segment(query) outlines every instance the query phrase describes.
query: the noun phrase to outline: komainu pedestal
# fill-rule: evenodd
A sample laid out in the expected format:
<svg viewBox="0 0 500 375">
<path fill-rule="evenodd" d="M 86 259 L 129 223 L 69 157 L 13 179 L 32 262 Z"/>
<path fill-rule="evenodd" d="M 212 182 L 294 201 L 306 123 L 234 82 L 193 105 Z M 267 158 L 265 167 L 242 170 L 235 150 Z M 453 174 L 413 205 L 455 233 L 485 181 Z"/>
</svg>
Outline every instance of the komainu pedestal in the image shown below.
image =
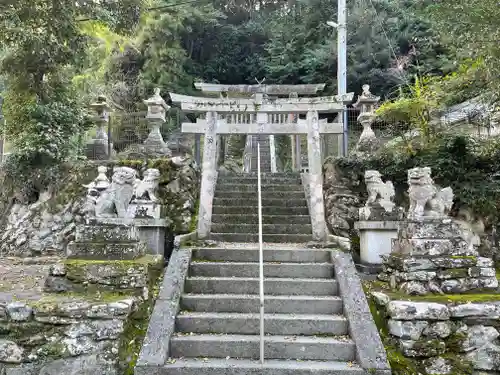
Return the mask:
<svg viewBox="0 0 500 375">
<path fill-rule="evenodd" d="M 125 223 L 121 224 L 119 219 L 115 219 L 113 225 L 110 225 L 109 220 L 101 223 L 99 219 L 89 220 L 89 224 L 78 227 L 76 233 L 75 241 L 68 244 L 67 251 L 68 258 L 104 260 L 123 260 L 136 259 L 145 255 L 146 251 L 146 245 L 140 241 L 137 228 L 133 225 Z"/>
<path fill-rule="evenodd" d="M 470 237 L 458 223 L 448 216 L 453 200 L 453 193 L 451 188 L 441 189 L 434 184 L 430 174 L 430 168 L 416 168 L 408 171 L 409 185 L 410 209 L 408 213 L 408 219 L 400 223 L 397 239 L 393 241 L 391 254 L 385 257 L 384 270 L 379 276 L 380 279 L 390 282 L 392 287 L 412 295 L 424 295 L 430 293 L 459 293 L 483 289 L 495 289 L 499 286 L 492 259 L 480 257 L 474 242 L 470 241 Z"/>
<path fill-rule="evenodd" d="M 391 181 L 382 182 L 380 172 L 373 170 L 369 170 L 365 172 L 365 181 L 368 192 L 368 198 L 365 206 L 359 209 L 359 221 L 355 223 L 355 228 L 359 230 L 360 240 L 360 254 L 361 262 L 368 265 L 381 265 L 383 261 L 382 256 L 387 255 L 391 252 L 392 239 L 396 238 L 399 221 L 402 220 L 403 214 L 401 207 L 397 207 L 393 201 L 395 195 L 395 191 Z"/>
</svg>

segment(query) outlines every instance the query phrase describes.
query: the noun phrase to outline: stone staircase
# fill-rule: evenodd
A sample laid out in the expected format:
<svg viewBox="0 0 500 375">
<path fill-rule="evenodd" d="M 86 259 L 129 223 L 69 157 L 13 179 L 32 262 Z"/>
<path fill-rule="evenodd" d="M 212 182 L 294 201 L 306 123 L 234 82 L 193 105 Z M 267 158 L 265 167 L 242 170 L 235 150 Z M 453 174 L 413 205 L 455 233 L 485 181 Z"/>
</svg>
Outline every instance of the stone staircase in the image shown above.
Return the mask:
<svg viewBox="0 0 500 375">
<path fill-rule="evenodd" d="M 261 170 L 262 173 L 271 173 L 271 163 L 270 150 L 269 135 L 252 135 L 252 152 L 251 167 L 251 171 L 257 173 L 257 144 L 260 143 Z"/>
<path fill-rule="evenodd" d="M 299 174 L 263 174 L 261 180 L 262 186 L 263 242 L 286 243 L 304 243 L 312 240 L 312 228 L 305 195 Z M 241 174 L 237 175 L 219 175 L 214 196 L 211 232 L 211 240 L 226 242 L 258 242 L 258 201 L 257 174 Z"/>
<path fill-rule="evenodd" d="M 259 362 L 260 344 L 259 285 L 258 249 L 201 248 L 193 250 L 192 256 L 180 301 L 179 312 L 175 319 L 175 331 L 170 339 L 169 358 L 164 366 L 156 368 L 154 374 L 173 375 L 360 375 L 369 373 L 354 362 L 356 357 L 356 345 L 349 335 L 349 323 L 343 312 L 343 305 L 329 250 L 296 249 L 282 250 L 278 248 L 264 250 L 265 296 L 265 363 L 262 368 Z"/>
</svg>

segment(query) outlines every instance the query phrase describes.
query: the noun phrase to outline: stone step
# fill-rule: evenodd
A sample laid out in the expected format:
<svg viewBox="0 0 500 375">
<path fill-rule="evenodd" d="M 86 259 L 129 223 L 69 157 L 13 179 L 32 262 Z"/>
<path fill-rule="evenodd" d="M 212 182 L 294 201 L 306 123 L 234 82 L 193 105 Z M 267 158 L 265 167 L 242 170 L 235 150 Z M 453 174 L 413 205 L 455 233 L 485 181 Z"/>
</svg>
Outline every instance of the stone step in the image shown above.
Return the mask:
<svg viewBox="0 0 500 375">
<path fill-rule="evenodd" d="M 294 216 L 282 215 L 263 215 L 262 220 L 263 224 L 311 224 L 310 215 L 298 215 Z M 213 214 L 212 217 L 212 223 L 232 223 L 249 224 L 253 224 L 258 223 L 258 215 L 254 214 L 245 215 L 237 214 Z"/>
<path fill-rule="evenodd" d="M 210 233 L 210 239 L 219 242 L 257 243 L 259 241 L 258 234 L 238 233 Z M 274 243 L 306 243 L 312 241 L 312 234 L 263 234 L 263 242 Z"/>
<path fill-rule="evenodd" d="M 296 249 L 290 250 L 289 249 L 263 249 L 264 262 L 307 263 L 327 263 L 331 261 L 331 256 L 330 251 L 326 250 L 312 249 Z M 217 261 L 236 262 L 259 262 L 259 249 L 246 249 L 208 248 L 193 250 L 193 260 Z"/>
<path fill-rule="evenodd" d="M 361 367 L 351 362 L 323 361 L 301 361 L 279 360 L 266 360 L 263 366 L 258 360 L 238 359 L 223 359 L 209 358 L 201 360 L 197 358 L 183 358 L 179 359 L 172 359 L 169 364 L 159 367 L 154 368 L 154 375 L 368 375 Z M 144 370 L 136 368 L 136 375 L 152 375 L 151 370 L 146 368 Z"/>
<path fill-rule="evenodd" d="M 293 207 L 307 207 L 307 203 L 304 197 L 301 199 L 293 199 L 271 198 L 262 198 L 262 206 L 270 206 Z M 231 206 L 235 207 L 240 206 L 243 204 L 248 205 L 257 204 L 257 197 L 253 200 L 243 200 L 239 198 L 226 198 L 214 197 L 213 204 L 215 206 Z"/>
<path fill-rule="evenodd" d="M 304 200 L 305 202 L 305 195 L 304 191 L 295 192 L 289 191 L 269 191 L 262 189 L 261 196 L 262 200 L 274 199 L 299 200 L 297 201 Z M 257 201 L 258 197 L 257 192 L 234 192 L 222 191 L 216 190 L 214 197 L 228 199 L 232 198 L 247 201 Z"/>
<path fill-rule="evenodd" d="M 265 356 L 269 359 L 297 359 L 308 360 L 351 361 L 355 359 L 355 346 L 353 341 L 348 338 L 292 336 L 266 336 L 264 343 Z M 170 339 L 171 348 L 170 355 L 175 358 L 187 357 L 240 358 L 258 359 L 260 355 L 260 337 L 256 335 L 214 335 L 208 334 L 174 335 Z"/>
<path fill-rule="evenodd" d="M 291 216 L 305 215 L 309 216 L 309 211 L 307 205 L 305 206 L 293 206 L 289 207 L 277 206 L 262 206 L 262 214 L 267 215 L 278 216 L 276 215 Z M 213 215 L 223 214 L 240 215 L 258 215 L 258 207 L 257 202 L 254 206 L 250 206 L 246 203 L 245 206 L 236 206 L 232 207 L 217 205 L 213 205 Z"/>
<path fill-rule="evenodd" d="M 299 234 L 312 235 L 312 224 L 262 224 L 262 230 L 263 234 Z M 215 233 L 235 233 L 254 234 L 258 234 L 259 228 L 258 224 L 239 224 L 217 223 L 211 225 L 211 230 Z"/>
<path fill-rule="evenodd" d="M 274 296 L 266 295 L 264 302 L 265 313 L 317 314 L 341 314 L 343 311 L 343 306 L 342 299 L 338 296 Z M 181 308 L 189 311 L 210 312 L 239 312 L 256 313 L 260 311 L 259 295 L 214 294 L 183 294 L 181 301 Z"/>
<path fill-rule="evenodd" d="M 333 264 L 329 263 L 264 263 L 264 276 L 274 278 L 326 278 L 331 279 L 334 275 Z M 259 277 L 259 263 L 253 262 L 205 262 L 193 261 L 190 266 L 190 275 L 195 276 L 224 277 Z"/>
<path fill-rule="evenodd" d="M 264 282 L 264 291 L 266 295 L 300 295 L 323 296 L 330 296 L 337 295 L 338 291 L 338 286 L 336 280 L 328 279 L 320 279 L 278 278 L 266 278 Z M 220 294 L 259 294 L 259 278 L 214 277 L 188 277 L 186 280 L 185 289 L 186 293 L 190 293 L 205 294 L 209 293 Z"/>
<path fill-rule="evenodd" d="M 271 174 L 270 173 L 266 174 L 263 173 L 261 180 L 261 186 L 272 185 L 288 185 L 301 186 L 301 182 L 300 178 L 288 177 L 269 177 Z M 219 175 L 218 177 L 217 184 L 252 184 L 257 185 L 258 180 L 256 176 L 255 177 L 241 176 L 236 178 L 234 177 L 226 177 L 226 175 Z"/>
<path fill-rule="evenodd" d="M 255 184 L 249 184 L 227 183 L 221 183 L 217 184 L 216 191 L 220 191 L 235 192 L 244 192 L 257 193 L 258 189 L 256 181 Z M 300 192 L 304 193 L 303 185 L 271 184 L 262 185 L 262 191 L 279 191 L 296 192 Z"/>
<path fill-rule="evenodd" d="M 259 335 L 260 331 L 260 314 L 256 313 L 223 313 L 201 312 L 183 312 L 176 317 L 176 332 L 240 334 L 247 335 Z M 264 330 L 265 334 L 278 335 L 323 335 L 336 336 L 348 334 L 348 326 L 346 318 L 340 315 L 324 315 L 316 314 L 312 315 L 294 314 L 265 314 L 264 319 Z"/>
</svg>

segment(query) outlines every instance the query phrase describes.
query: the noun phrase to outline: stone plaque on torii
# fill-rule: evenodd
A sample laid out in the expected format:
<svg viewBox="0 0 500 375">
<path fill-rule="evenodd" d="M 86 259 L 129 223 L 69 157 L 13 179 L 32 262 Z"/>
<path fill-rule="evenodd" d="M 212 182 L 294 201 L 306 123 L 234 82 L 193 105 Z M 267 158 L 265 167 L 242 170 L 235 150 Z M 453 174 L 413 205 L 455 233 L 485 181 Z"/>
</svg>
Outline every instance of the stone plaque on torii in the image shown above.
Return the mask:
<svg viewBox="0 0 500 375">
<path fill-rule="evenodd" d="M 217 149 L 217 134 L 307 134 L 308 144 L 310 210 L 313 233 L 313 240 L 327 240 L 327 230 L 324 215 L 320 134 L 338 134 L 343 132 L 343 123 L 330 123 L 319 119 L 319 113 L 340 113 L 347 103 L 351 102 L 354 94 L 350 93 L 338 96 L 308 97 L 270 98 L 263 94 L 297 92 L 297 87 L 292 92 L 291 86 L 269 85 L 242 85 L 242 91 L 255 94 L 250 98 L 212 98 L 188 96 L 170 93 L 171 102 L 181 103 L 181 109 L 186 112 L 198 112 L 206 113 L 206 118 L 195 123 L 182 123 L 182 132 L 204 134 L 204 141 L 199 215 L 198 220 L 198 234 L 201 239 L 209 236 L 211 228 L 212 205 L 217 177 L 216 159 Z M 306 119 L 295 122 L 275 123 L 270 122 L 270 117 L 277 114 L 306 114 Z M 219 119 L 219 114 L 227 115 L 240 114 L 252 114 L 250 122 L 230 123 L 223 119 Z M 198 83 L 197 87 L 210 92 L 236 91 L 230 86 Z M 305 89 L 316 92 L 322 85 L 300 85 Z M 308 88 L 303 86 L 315 86 Z"/>
</svg>

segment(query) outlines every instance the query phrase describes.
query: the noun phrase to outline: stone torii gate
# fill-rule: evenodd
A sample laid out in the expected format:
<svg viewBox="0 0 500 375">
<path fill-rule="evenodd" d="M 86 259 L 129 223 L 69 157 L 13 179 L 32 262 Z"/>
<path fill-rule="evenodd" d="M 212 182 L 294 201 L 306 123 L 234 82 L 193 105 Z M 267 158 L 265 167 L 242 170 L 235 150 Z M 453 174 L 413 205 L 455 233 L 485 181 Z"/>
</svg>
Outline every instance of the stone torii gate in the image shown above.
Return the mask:
<svg viewBox="0 0 500 375">
<path fill-rule="evenodd" d="M 188 96 L 170 93 L 170 97 L 173 102 L 181 104 L 181 109 L 186 112 L 206 113 L 205 119 L 198 119 L 196 123 L 182 123 L 182 132 L 204 134 L 204 140 L 200 202 L 197 231 L 199 238 L 207 238 L 211 230 L 212 205 L 218 173 L 216 159 L 218 134 L 266 134 L 270 135 L 283 134 L 289 135 L 300 134 L 307 134 L 309 170 L 308 179 L 309 205 L 312 227 L 312 239 L 319 241 L 327 239 L 327 230 L 324 215 L 324 207 L 322 181 L 322 164 L 320 134 L 341 134 L 343 130 L 343 123 L 330 123 L 319 119 L 319 113 L 339 113 L 343 111 L 346 104 L 352 101 L 353 92 L 340 96 L 330 96 L 307 98 L 271 98 L 267 95 L 273 92 L 293 91 L 286 86 L 274 85 L 264 86 L 248 86 L 254 93 L 253 98 L 212 98 Z M 278 114 L 306 114 L 306 119 L 293 122 L 272 123 L 271 117 Z M 199 89 L 205 87 L 206 92 L 211 85 L 213 92 L 231 92 L 231 86 L 218 87 L 208 84 L 198 84 Z M 247 118 L 243 121 L 229 122 L 225 119 L 219 119 L 219 115 L 233 115 L 237 119 Z"/>
</svg>

